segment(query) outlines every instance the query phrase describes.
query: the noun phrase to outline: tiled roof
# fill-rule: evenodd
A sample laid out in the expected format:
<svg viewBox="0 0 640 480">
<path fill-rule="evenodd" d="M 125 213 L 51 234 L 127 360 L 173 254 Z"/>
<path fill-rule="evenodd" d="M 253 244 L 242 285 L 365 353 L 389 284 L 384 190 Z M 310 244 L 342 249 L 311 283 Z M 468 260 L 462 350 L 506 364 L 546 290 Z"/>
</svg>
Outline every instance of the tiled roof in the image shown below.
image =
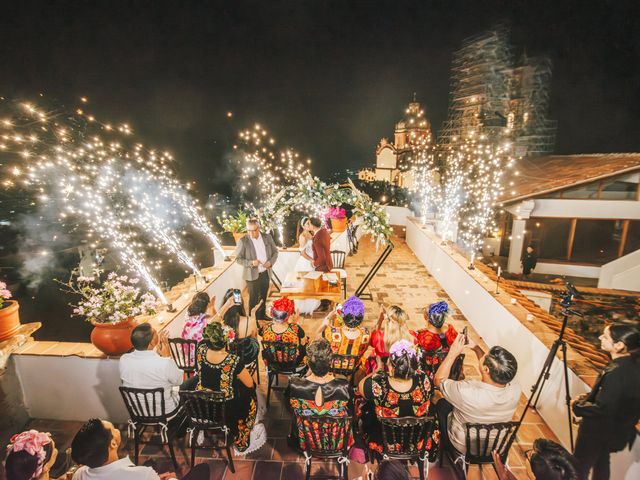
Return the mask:
<svg viewBox="0 0 640 480">
<path fill-rule="evenodd" d="M 614 154 L 593 154 L 557 155 L 533 158 L 526 158 L 519 160 L 512 173 L 507 174 L 505 178 L 505 190 L 501 201 L 506 204 L 543 194 L 565 189 L 574 186 L 628 172 L 640 170 L 640 153 L 618 153 Z"/>
</svg>

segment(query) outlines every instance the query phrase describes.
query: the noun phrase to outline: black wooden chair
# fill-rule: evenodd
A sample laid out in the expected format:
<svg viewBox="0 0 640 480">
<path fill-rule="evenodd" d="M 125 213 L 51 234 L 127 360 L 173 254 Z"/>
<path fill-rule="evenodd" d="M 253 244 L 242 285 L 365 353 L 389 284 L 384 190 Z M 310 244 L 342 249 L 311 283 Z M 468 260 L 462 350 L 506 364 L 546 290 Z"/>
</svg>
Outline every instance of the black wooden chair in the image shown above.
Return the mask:
<svg viewBox="0 0 640 480">
<path fill-rule="evenodd" d="M 328 416 L 296 416 L 299 437 L 304 440 L 304 448 L 303 452 L 305 457 L 306 475 L 307 480 L 311 478 L 311 470 L 312 458 L 337 461 L 341 479 L 347 479 L 347 463 L 351 425 L 351 416 L 338 417 Z"/>
<path fill-rule="evenodd" d="M 479 465 L 481 471 L 483 465 L 491 464 L 495 471 L 495 466 L 493 462 L 492 452 L 496 450 L 502 461 L 506 463 L 509 451 L 515 439 L 516 430 L 518 422 L 514 421 L 506 422 L 488 424 L 470 423 L 466 424 L 466 433 L 465 437 L 466 451 L 465 455 L 459 452 L 448 441 L 443 443 L 441 447 L 440 465 L 442 465 L 442 458 L 445 452 L 454 466 L 461 461 L 463 475 L 466 478 L 470 464 Z"/>
<path fill-rule="evenodd" d="M 232 473 L 235 473 L 233 458 L 231 451 L 233 439 L 230 431 L 226 424 L 225 399 L 223 392 L 209 391 L 189 391 L 181 390 L 180 395 L 183 402 L 188 421 L 189 445 L 191 449 L 191 465 L 194 466 L 196 448 L 205 449 L 226 450 L 228 466 Z M 213 436 L 213 443 L 198 445 L 197 440 L 200 432 L 204 433 L 205 440 Z M 219 443 L 222 438 L 222 444 Z"/>
<path fill-rule="evenodd" d="M 331 365 L 331 371 L 336 375 L 341 375 L 349 379 L 352 385 L 353 384 L 356 371 L 357 371 L 360 366 L 361 357 L 357 355 L 351 355 L 333 354 Z"/>
<path fill-rule="evenodd" d="M 347 292 L 347 273 L 344 267 L 345 263 L 346 256 L 346 252 L 338 250 L 330 250 L 333 266 L 334 267 L 331 271 L 336 273 L 339 275 L 340 281 L 342 284 L 344 297 L 346 298 Z"/>
<path fill-rule="evenodd" d="M 270 402 L 270 394 L 272 389 L 283 388 L 278 386 L 278 375 L 296 375 L 300 376 L 306 373 L 307 367 L 300 365 L 301 359 L 300 345 L 296 344 L 283 342 L 274 342 L 262 341 L 262 354 L 265 364 L 268 382 L 267 393 L 267 407 Z"/>
<path fill-rule="evenodd" d="M 119 388 L 130 417 L 128 424 L 129 435 L 134 438 L 134 464 L 138 464 L 140 444 L 148 444 L 153 442 L 143 440 L 144 436 L 149 430 L 160 434 L 161 445 L 167 444 L 174 467 L 177 472 L 178 466 L 173 446 L 173 441 L 177 434 L 184 426 L 185 419 L 184 412 L 181 408 L 170 418 L 165 409 L 164 388 L 144 389 L 125 387 L 121 386 Z"/>
<path fill-rule="evenodd" d="M 425 480 L 425 465 L 428 469 L 428 449 L 430 439 L 435 427 L 435 421 L 434 417 L 409 417 L 387 418 L 378 417 L 382 429 L 383 445 L 383 457 L 386 458 L 399 460 L 405 462 L 413 462 L 418 463 L 420 479 Z"/>
<path fill-rule="evenodd" d="M 176 364 L 184 373 L 186 378 L 190 378 L 195 374 L 196 368 L 196 350 L 198 342 L 195 340 L 191 340 L 179 338 L 171 338 L 168 340 L 171 354 Z"/>
</svg>

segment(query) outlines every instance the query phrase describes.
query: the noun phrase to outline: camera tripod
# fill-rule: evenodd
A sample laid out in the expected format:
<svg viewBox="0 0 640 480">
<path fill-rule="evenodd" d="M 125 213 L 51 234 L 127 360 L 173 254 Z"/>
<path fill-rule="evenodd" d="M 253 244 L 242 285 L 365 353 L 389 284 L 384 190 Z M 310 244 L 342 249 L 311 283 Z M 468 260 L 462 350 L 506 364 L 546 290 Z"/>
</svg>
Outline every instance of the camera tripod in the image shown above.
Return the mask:
<svg viewBox="0 0 640 480">
<path fill-rule="evenodd" d="M 562 294 L 562 299 L 561 303 L 562 309 L 561 313 L 563 318 L 561 328 L 557 338 L 552 345 L 537 380 L 531 389 L 531 394 L 529 397 L 514 433 L 515 435 L 528 411 L 529 407 L 536 408 L 543 388 L 550 375 L 550 371 L 554 360 L 559 349 L 561 348 L 564 379 L 565 395 L 571 452 L 573 451 L 574 443 L 572 426 L 571 401 L 567 361 L 567 344 L 564 338 L 569 316 L 572 315 L 583 316 L 578 312 L 574 311 L 569 308 L 572 304 L 574 297 L 580 296 L 572 283 L 566 282 L 567 291 Z"/>
</svg>

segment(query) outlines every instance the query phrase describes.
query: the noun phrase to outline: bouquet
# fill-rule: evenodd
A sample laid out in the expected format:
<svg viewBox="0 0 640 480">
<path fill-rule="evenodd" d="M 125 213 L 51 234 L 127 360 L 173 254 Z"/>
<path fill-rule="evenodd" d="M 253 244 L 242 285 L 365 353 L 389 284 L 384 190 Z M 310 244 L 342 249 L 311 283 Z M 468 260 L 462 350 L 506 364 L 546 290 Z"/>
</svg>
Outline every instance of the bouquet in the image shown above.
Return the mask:
<svg viewBox="0 0 640 480">
<path fill-rule="evenodd" d="M 225 232 L 236 233 L 246 232 L 246 222 L 248 218 L 248 214 L 245 212 L 240 210 L 234 215 L 229 215 L 223 214 L 222 218 L 218 217 L 217 218 L 218 223 L 220 224 Z"/>
<path fill-rule="evenodd" d="M 341 219 L 346 218 L 346 211 L 344 208 L 336 207 L 330 207 L 325 215 L 325 218 L 336 219 Z"/>
</svg>

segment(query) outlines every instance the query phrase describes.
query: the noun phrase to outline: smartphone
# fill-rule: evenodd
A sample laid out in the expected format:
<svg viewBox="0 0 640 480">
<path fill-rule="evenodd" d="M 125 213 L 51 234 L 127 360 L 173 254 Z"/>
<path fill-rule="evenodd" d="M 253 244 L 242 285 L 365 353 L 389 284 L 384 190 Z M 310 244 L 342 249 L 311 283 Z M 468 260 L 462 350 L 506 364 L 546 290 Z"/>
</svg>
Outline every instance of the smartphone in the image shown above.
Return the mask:
<svg viewBox="0 0 640 480">
<path fill-rule="evenodd" d="M 240 305 L 242 302 L 241 295 L 241 291 L 238 289 L 234 289 L 233 292 L 233 296 L 234 302 L 236 305 Z"/>
<path fill-rule="evenodd" d="M 464 337 L 465 341 L 465 345 L 469 343 L 467 332 L 468 332 L 468 328 L 466 325 L 463 329 L 462 334 Z"/>
</svg>

